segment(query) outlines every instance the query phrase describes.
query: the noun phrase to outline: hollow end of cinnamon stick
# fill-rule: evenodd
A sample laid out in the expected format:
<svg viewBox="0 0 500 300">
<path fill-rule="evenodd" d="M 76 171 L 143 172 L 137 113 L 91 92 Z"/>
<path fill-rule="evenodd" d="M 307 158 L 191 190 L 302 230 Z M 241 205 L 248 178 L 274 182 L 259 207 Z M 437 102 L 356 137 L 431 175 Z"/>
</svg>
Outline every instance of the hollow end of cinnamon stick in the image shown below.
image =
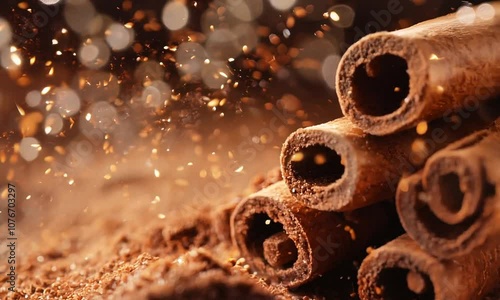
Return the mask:
<svg viewBox="0 0 500 300">
<path fill-rule="evenodd" d="M 486 192 L 491 189 L 484 180 L 484 172 L 481 167 L 482 163 L 473 157 L 465 157 L 456 153 L 454 154 L 446 152 L 431 158 L 426 165 L 424 173 L 426 175 L 423 179 L 425 188 L 431 196 L 427 204 L 434 215 L 443 222 L 450 225 L 457 225 L 476 215 L 481 208 L 481 203 Z"/>
<path fill-rule="evenodd" d="M 362 263 L 358 272 L 359 295 L 362 300 L 385 299 L 424 299 L 435 300 L 457 299 L 461 300 L 472 299 L 479 299 L 495 286 L 500 277 L 499 268 L 500 264 L 499 255 L 500 248 L 498 246 L 483 249 L 474 253 L 482 257 L 479 258 L 472 256 L 463 256 L 450 260 L 440 260 L 419 247 L 417 243 L 405 234 L 370 253 Z M 489 254 L 491 259 L 486 258 Z"/>
<path fill-rule="evenodd" d="M 462 107 L 469 102 L 478 102 L 493 98 L 500 94 L 498 83 L 500 79 L 499 71 L 500 55 L 494 50 L 500 46 L 500 4 L 492 4 L 498 15 L 491 20 L 482 20 L 476 17 L 474 24 L 466 25 L 460 22 L 456 15 L 442 17 L 393 32 L 380 32 L 366 36 L 350 47 L 344 55 L 337 70 L 336 89 L 340 105 L 345 116 L 365 131 L 374 135 L 386 135 L 415 126 L 422 121 L 428 121 L 441 117 L 447 110 Z M 486 98 L 484 94 L 481 90 L 488 90 Z M 460 68 L 460 72 L 449 71 Z M 480 54 L 474 49 L 481 49 Z"/>
<path fill-rule="evenodd" d="M 389 134 L 415 125 L 423 113 L 425 106 L 423 95 L 425 87 L 429 66 L 428 62 L 419 51 L 416 45 L 412 45 L 409 40 L 391 33 L 375 33 L 365 37 L 349 48 L 341 60 L 337 74 L 336 88 L 340 104 L 343 112 L 351 121 L 370 134 L 379 135 Z"/>
<path fill-rule="evenodd" d="M 241 202 L 234 211 L 231 220 L 232 237 L 242 256 L 254 271 L 263 277 L 269 278 L 274 283 L 290 288 L 295 288 L 308 282 L 332 269 L 337 265 L 355 257 L 364 251 L 370 243 L 384 239 L 394 234 L 391 227 L 393 219 L 397 219 L 389 205 L 381 204 L 344 214 L 335 212 L 315 210 L 306 206 L 292 196 L 284 182 L 278 182 L 250 196 Z"/>
<path fill-rule="evenodd" d="M 353 127 L 351 123 L 344 119 L 331 122 L 308 128 L 298 130 L 289 136 L 282 147 L 281 158 L 282 174 L 291 192 L 310 207 L 321 210 L 327 210 L 344 211 L 356 208 L 352 200 L 358 177 L 355 160 L 358 158 L 353 154 L 352 144 L 342 135 L 343 131 L 348 133 L 358 129 Z M 332 128 L 339 128 L 337 132 Z M 366 202 L 363 206 L 370 204 Z"/>
<path fill-rule="evenodd" d="M 443 221 L 436 216 L 428 204 L 432 195 L 423 189 L 421 173 L 417 174 L 404 178 L 400 182 L 396 197 L 396 204 L 401 223 L 410 236 L 414 239 L 427 251 L 438 257 L 443 258 L 457 257 L 469 253 L 476 248 L 483 245 L 490 237 L 491 226 L 487 226 L 490 220 L 477 213 L 456 224 L 449 224 Z"/>
</svg>

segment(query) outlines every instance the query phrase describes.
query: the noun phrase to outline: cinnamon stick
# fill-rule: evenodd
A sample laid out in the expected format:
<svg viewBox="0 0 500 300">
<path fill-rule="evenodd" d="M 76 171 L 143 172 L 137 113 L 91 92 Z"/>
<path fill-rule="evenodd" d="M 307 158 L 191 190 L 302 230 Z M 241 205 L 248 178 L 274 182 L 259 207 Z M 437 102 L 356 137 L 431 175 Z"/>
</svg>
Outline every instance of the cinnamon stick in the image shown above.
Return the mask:
<svg viewBox="0 0 500 300">
<path fill-rule="evenodd" d="M 461 300 L 480 299 L 493 289 L 500 280 L 500 244 L 484 249 L 477 249 L 470 255 L 458 257 L 452 260 L 440 260 L 425 251 L 413 240 L 407 234 L 402 236 L 371 252 L 362 263 L 358 273 L 359 295 L 362 300 L 385 299 L 410 299 Z"/>
<path fill-rule="evenodd" d="M 366 206 L 385 199 L 393 198 L 399 181 L 403 174 L 412 173 L 421 168 L 428 157 L 436 151 L 465 136 L 490 125 L 499 109 L 488 104 L 483 106 L 466 120 L 458 119 L 460 123 L 437 121 L 426 124 L 426 130 L 410 130 L 388 136 L 373 136 L 363 132 L 346 118 L 342 118 L 323 124 L 297 130 L 289 136 L 283 146 L 281 154 L 281 166 L 284 179 L 292 193 L 309 207 L 322 210 L 346 211 Z M 483 114 L 486 107 L 492 117 Z"/>
<path fill-rule="evenodd" d="M 307 282 L 331 269 L 336 265 L 357 255 L 365 249 L 371 243 L 392 233 L 391 222 L 394 218 L 388 205 L 382 204 L 344 214 L 332 212 L 320 211 L 309 208 L 294 198 L 290 193 L 284 182 L 278 182 L 252 195 L 240 203 L 232 214 L 231 224 L 233 241 L 240 251 L 241 255 L 251 267 L 255 271 L 274 282 L 287 287 L 297 287 Z"/>
<path fill-rule="evenodd" d="M 420 122 L 439 118 L 447 114 L 450 109 L 463 107 L 467 110 L 474 110 L 481 101 L 493 98 L 500 93 L 500 2 L 491 2 L 489 8 L 494 12 L 487 17 L 475 7 L 473 11 L 452 14 L 417 24 L 411 27 L 391 32 L 380 32 L 366 36 L 349 48 L 342 58 L 337 72 L 336 89 L 343 113 L 355 124 L 366 132 L 376 135 L 387 135 L 416 125 Z"/>
<path fill-rule="evenodd" d="M 429 159 L 421 173 L 408 178 L 401 181 L 397 195 L 397 205 L 401 220 L 406 230 L 423 248 L 439 257 L 451 257 L 463 255 L 489 242 L 498 243 L 500 236 L 500 199 L 496 192 L 500 186 L 500 133 L 497 128 L 479 132 L 450 145 L 437 153 Z"/>
</svg>

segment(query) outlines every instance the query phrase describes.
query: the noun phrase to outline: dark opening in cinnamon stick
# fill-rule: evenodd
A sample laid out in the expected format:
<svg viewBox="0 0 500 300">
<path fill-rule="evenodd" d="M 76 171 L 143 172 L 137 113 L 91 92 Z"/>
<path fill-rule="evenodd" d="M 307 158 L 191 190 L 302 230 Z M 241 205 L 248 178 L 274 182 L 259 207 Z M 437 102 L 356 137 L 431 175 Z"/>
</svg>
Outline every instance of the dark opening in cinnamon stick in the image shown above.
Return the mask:
<svg viewBox="0 0 500 300">
<path fill-rule="evenodd" d="M 491 125 L 492 119 L 477 112 L 465 120 L 461 120 L 459 125 L 442 121 L 436 121 L 426 124 L 426 132 L 410 130 L 387 136 L 373 136 L 365 133 L 346 118 L 342 118 L 326 123 L 298 130 L 289 136 L 283 146 L 281 154 L 281 166 L 284 179 L 292 193 L 309 207 L 322 210 L 346 211 L 370 205 L 384 199 L 393 198 L 400 178 L 404 174 L 412 173 L 420 168 L 429 156 L 438 150 L 467 135 Z M 494 106 L 484 105 L 493 108 L 489 111 L 496 117 Z"/>
<path fill-rule="evenodd" d="M 477 247 L 489 242 L 497 243 L 500 236 L 500 198 L 496 191 L 500 186 L 500 133 L 496 130 L 484 130 L 457 142 L 440 151 L 430 158 L 425 167 L 421 173 L 402 180 L 399 186 L 397 196 L 397 205 L 401 220 L 407 232 L 427 250 L 439 257 L 451 257 L 468 253 Z"/>
<path fill-rule="evenodd" d="M 454 14 L 417 24 L 411 27 L 392 32 L 382 32 L 368 35 L 349 48 L 341 60 L 337 73 L 336 88 L 343 113 L 354 123 L 366 132 L 376 135 L 387 135 L 416 125 L 421 121 L 427 121 L 441 117 L 449 109 L 475 105 L 479 102 L 500 94 L 500 23 L 500 4 L 494 2 L 490 4 L 496 12 L 493 17 L 487 19 L 477 15 L 472 16 L 472 24 L 466 23 L 460 15 Z"/>
<path fill-rule="evenodd" d="M 415 299 L 444 300 L 453 299 L 460 300 L 479 299 L 493 289 L 500 278 L 500 245 L 474 251 L 473 255 L 461 256 L 451 260 L 440 260 L 420 248 L 418 244 L 407 235 L 403 235 L 370 253 L 362 263 L 358 273 L 359 295 L 362 300 L 385 299 Z"/>
<path fill-rule="evenodd" d="M 364 251 L 369 244 L 395 234 L 391 227 L 395 218 L 389 205 L 381 204 L 348 213 L 342 213 L 320 211 L 309 208 L 292 196 L 284 182 L 279 182 L 254 194 L 241 202 L 234 211 L 231 222 L 233 240 L 248 263 L 261 276 L 269 278 L 275 282 L 287 287 L 297 287 L 309 281 L 331 269 L 336 265 L 355 256 Z"/>
</svg>

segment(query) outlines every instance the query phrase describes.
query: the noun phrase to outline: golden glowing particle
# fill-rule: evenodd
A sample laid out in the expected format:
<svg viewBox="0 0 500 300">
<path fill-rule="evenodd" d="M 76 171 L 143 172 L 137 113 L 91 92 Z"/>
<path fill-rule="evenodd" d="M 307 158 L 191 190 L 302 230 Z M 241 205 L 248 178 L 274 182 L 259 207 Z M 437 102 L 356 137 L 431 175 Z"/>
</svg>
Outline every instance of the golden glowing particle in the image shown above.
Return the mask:
<svg viewBox="0 0 500 300">
<path fill-rule="evenodd" d="M 25 116 L 26 113 L 25 112 L 22 108 L 21 106 L 20 108 L 20 106 L 16 104 L 16 106 L 18 110 L 18 112 L 19 112 L 21 116 Z"/>
<path fill-rule="evenodd" d="M 117 166 L 113 164 L 109 166 L 109 168 L 111 172 L 116 172 L 117 170 Z"/>
<path fill-rule="evenodd" d="M 61 33 L 65 34 L 69 31 L 65 28 L 62 28 L 61 31 Z"/>
<path fill-rule="evenodd" d="M 216 99 L 211 100 L 207 105 L 209 107 L 214 107 L 220 104 L 219 103 L 220 100 L 216 98 Z"/>
<path fill-rule="evenodd" d="M 382 295 L 383 293 L 383 287 L 381 287 L 375 286 L 375 293 L 378 295 Z"/>
<path fill-rule="evenodd" d="M 8 189 L 6 188 L 2 191 L 1 196 L 2 199 L 7 199 L 8 193 Z"/>
<path fill-rule="evenodd" d="M 431 55 L 429 59 L 432 60 L 439 60 L 439 57 L 435 54 L 434 53 L 432 54 Z"/>
<path fill-rule="evenodd" d="M 52 169 L 51 168 L 47 168 L 49 169 L 46 169 L 44 173 L 46 174 L 44 175 L 49 175 L 47 174 L 51 173 Z"/>
<path fill-rule="evenodd" d="M 49 86 L 47 86 L 43 88 L 41 92 L 42 95 L 46 95 L 51 89 L 53 87 Z"/>
<path fill-rule="evenodd" d="M 51 68 L 48 73 L 48 76 L 53 76 L 54 74 L 54 67 L 51 67 Z"/>
<path fill-rule="evenodd" d="M 344 229 L 347 233 L 348 231 L 352 240 L 356 240 L 356 236 L 355 232 L 350 226 L 346 225 L 344 228 Z"/>
<path fill-rule="evenodd" d="M 62 54 L 62 52 L 58 50 L 57 52 L 56 50 L 56 55 L 61 56 Z"/>
<path fill-rule="evenodd" d="M 158 213 L 158 218 L 161 219 L 165 219 L 166 217 L 166 215 L 161 213 L 159 215 Z"/>
<path fill-rule="evenodd" d="M 336 22 L 340 20 L 340 16 L 334 11 L 331 11 L 329 15 L 329 16 L 331 20 Z"/>
<path fill-rule="evenodd" d="M 444 92 L 444 87 L 440 85 L 436 86 L 436 88 L 437 92 L 441 94 L 442 93 Z"/>
<path fill-rule="evenodd" d="M 419 122 L 416 128 L 416 130 L 419 135 L 423 135 L 427 132 L 428 128 L 428 123 L 425 121 L 421 121 L 423 122 Z"/>
<path fill-rule="evenodd" d="M 89 121 L 90 121 L 92 116 L 91 113 L 87 113 L 85 117 L 86 120 Z"/>
<path fill-rule="evenodd" d="M 17 66 L 21 66 L 22 62 L 22 60 L 18 53 L 16 51 L 15 53 L 11 53 L 11 61 Z"/>
<path fill-rule="evenodd" d="M 221 71 L 220 70 L 219 74 L 224 77 L 227 78 L 228 78 L 228 75 L 225 73 Z"/>
<path fill-rule="evenodd" d="M 243 171 L 244 167 L 243 165 L 239 167 L 234 171 L 237 173 L 239 173 Z"/>
<path fill-rule="evenodd" d="M 33 65 L 36 61 L 36 57 L 34 56 L 30 58 L 30 65 Z"/>
<path fill-rule="evenodd" d="M 151 202 L 152 204 L 156 204 L 160 202 L 160 200 L 161 200 L 159 196 L 155 196 L 155 197 Z"/>
<path fill-rule="evenodd" d="M 293 162 L 299 162 L 303 160 L 304 159 L 304 155 L 303 152 L 297 152 L 292 155 L 291 160 Z"/>
<path fill-rule="evenodd" d="M 266 225 L 270 225 L 271 224 L 271 220 L 269 219 L 268 218 L 265 222 Z"/>
<path fill-rule="evenodd" d="M 68 182 L 69 185 L 73 185 L 75 181 L 73 180 L 75 179 L 70 179 Z"/>
<path fill-rule="evenodd" d="M 400 90 L 400 87 L 395 87 L 394 90 L 394 92 L 400 92 L 401 88 Z"/>
<path fill-rule="evenodd" d="M 108 180 L 112 178 L 112 175 L 110 174 L 106 174 L 105 176 L 104 174 L 104 179 Z"/>
<path fill-rule="evenodd" d="M 316 165 L 322 165 L 326 163 L 327 161 L 327 160 L 324 154 L 319 153 L 314 156 L 314 161 Z"/>
<path fill-rule="evenodd" d="M 158 178 L 160 177 L 160 171 L 156 169 L 154 169 L 154 176 Z"/>
<path fill-rule="evenodd" d="M 52 39 L 52 45 L 57 45 L 58 43 L 58 41 L 56 39 Z"/>
</svg>

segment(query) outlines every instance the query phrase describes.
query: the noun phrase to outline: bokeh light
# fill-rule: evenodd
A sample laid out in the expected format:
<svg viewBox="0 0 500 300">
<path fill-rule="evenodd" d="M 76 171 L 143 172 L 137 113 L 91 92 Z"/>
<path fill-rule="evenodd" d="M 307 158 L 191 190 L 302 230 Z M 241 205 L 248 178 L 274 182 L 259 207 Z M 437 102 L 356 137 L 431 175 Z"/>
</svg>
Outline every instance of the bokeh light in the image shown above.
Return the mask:
<svg viewBox="0 0 500 300">
<path fill-rule="evenodd" d="M 491 4 L 487 3 L 482 3 L 484 4 L 480 4 L 476 9 L 476 16 L 483 20 L 490 20 L 494 18 L 496 13 L 496 11 L 494 7 Z"/>
<path fill-rule="evenodd" d="M 335 89 L 335 81 L 337 69 L 340 61 L 340 56 L 335 54 L 334 54 L 327 56 L 324 60 L 322 66 L 322 75 L 324 80 L 328 87 L 332 88 L 330 89 Z"/>
<path fill-rule="evenodd" d="M 183 74 L 188 74 L 193 75 L 199 73 L 205 60 L 207 57 L 206 51 L 201 44 L 194 42 L 185 42 L 180 44 L 176 52 L 176 59 L 178 66 L 178 70 Z"/>
<path fill-rule="evenodd" d="M 35 90 L 28 92 L 25 99 L 27 105 L 31 107 L 35 107 L 39 105 L 42 99 L 42 96 L 40 92 L 41 91 Z"/>
<path fill-rule="evenodd" d="M 88 114 L 90 114 L 90 121 L 94 126 L 94 127 L 99 129 L 105 133 L 111 133 L 116 126 L 117 119 L 118 113 L 115 107 L 109 103 L 105 101 L 99 101 L 92 104 L 87 111 L 84 117 L 88 118 Z"/>
<path fill-rule="evenodd" d="M 462 23 L 466 25 L 469 25 L 475 22 L 476 14 L 475 9 L 469 6 L 462 6 L 457 10 L 456 15 L 457 19 Z"/>
<path fill-rule="evenodd" d="M 10 25 L 7 20 L 3 19 L 5 18 L 0 18 L 0 49 L 1 49 L 8 46 L 8 45 L 11 41 L 12 37 L 12 30 Z"/>
<path fill-rule="evenodd" d="M 0 55 L 0 62 L 2 66 L 6 69 L 11 70 L 16 70 L 20 68 L 22 64 L 22 60 L 21 53 L 17 48 L 10 46 L 12 47 L 2 49 Z"/>
<path fill-rule="evenodd" d="M 54 90 L 55 100 L 55 106 L 54 106 L 62 117 L 67 117 L 71 116 L 75 114 L 79 111 L 81 104 L 79 95 L 73 90 L 69 88 L 65 87 L 61 87 Z"/>
<path fill-rule="evenodd" d="M 328 15 L 331 22 L 334 26 L 341 28 L 347 28 L 351 27 L 354 21 L 355 15 L 355 11 L 350 6 L 343 4 L 337 4 L 339 5 L 332 6 L 329 10 Z"/>
<path fill-rule="evenodd" d="M 62 0 L 40 0 L 40 2 L 46 5 L 53 5 L 57 4 Z"/>
<path fill-rule="evenodd" d="M 19 148 L 19 152 L 22 158 L 27 161 L 31 161 L 35 160 L 38 156 L 42 148 L 39 141 L 35 138 L 31 137 L 25 137 L 20 141 Z"/>
<path fill-rule="evenodd" d="M 253 21 L 262 14 L 263 8 L 263 0 L 226 0 L 227 7 L 230 13 L 238 19 L 245 22 Z"/>
<path fill-rule="evenodd" d="M 64 8 L 63 14 L 67 23 L 71 29 L 78 33 L 83 34 L 89 34 L 89 30 L 90 24 L 95 17 L 97 13 L 93 5 L 90 1 L 86 0 L 66 0 Z"/>
<path fill-rule="evenodd" d="M 170 30 L 178 30 L 182 28 L 187 24 L 189 17 L 189 11 L 187 7 L 182 2 L 176 1 L 170 1 L 164 6 L 162 14 L 162 20 L 164 25 Z"/>
<path fill-rule="evenodd" d="M 51 113 L 45 118 L 44 129 L 45 134 L 53 135 L 57 135 L 62 129 L 64 124 L 63 121 L 62 116 L 61 118 L 60 114 L 55 113 Z"/>
<path fill-rule="evenodd" d="M 115 51 L 120 51 L 125 49 L 130 46 L 134 39 L 134 33 L 133 29 L 130 29 L 121 24 L 117 23 L 112 23 L 105 32 L 106 40 L 110 47 Z"/>
<path fill-rule="evenodd" d="M 142 100 L 145 106 L 148 107 L 158 108 L 162 106 L 165 102 L 169 100 L 171 95 L 171 88 L 168 84 L 163 81 L 155 80 L 149 85 L 144 88 L 142 95 Z"/>
<path fill-rule="evenodd" d="M 282 11 L 284 11 L 288 10 L 294 6 L 296 2 L 296 0 L 270 0 L 270 4 L 276 9 Z"/>
<path fill-rule="evenodd" d="M 111 52 L 107 44 L 101 39 L 87 39 L 80 48 L 78 52 L 78 57 L 81 63 L 85 66 L 90 69 L 100 69 L 108 63 L 111 53 Z"/>
</svg>

